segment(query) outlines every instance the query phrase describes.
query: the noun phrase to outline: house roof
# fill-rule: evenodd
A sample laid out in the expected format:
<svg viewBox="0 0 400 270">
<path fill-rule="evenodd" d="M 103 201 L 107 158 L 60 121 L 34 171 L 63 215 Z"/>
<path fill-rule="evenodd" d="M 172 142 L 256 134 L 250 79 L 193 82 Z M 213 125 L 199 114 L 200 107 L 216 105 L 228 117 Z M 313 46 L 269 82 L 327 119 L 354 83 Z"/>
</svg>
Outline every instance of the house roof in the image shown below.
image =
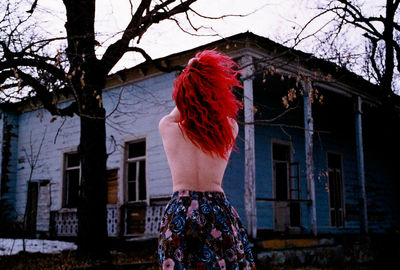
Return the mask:
<svg viewBox="0 0 400 270">
<path fill-rule="evenodd" d="M 156 64 L 167 66 L 179 66 L 183 67 L 192 56 L 197 52 L 206 49 L 216 48 L 229 54 L 233 53 L 242 49 L 252 49 L 274 56 L 279 56 L 286 59 L 290 65 L 290 59 L 296 59 L 296 65 L 301 66 L 303 70 L 306 69 L 312 73 L 316 72 L 331 76 L 335 81 L 344 84 L 350 88 L 361 94 L 368 94 L 377 98 L 381 96 L 382 92 L 378 86 L 366 80 L 361 76 L 354 73 L 343 67 L 341 67 L 332 62 L 318 58 L 308 53 L 282 45 L 269 39 L 250 32 L 244 32 L 203 45 L 198 47 L 180 52 L 161 58 L 156 59 L 151 63 L 145 62 L 128 69 L 122 70 L 110 75 L 107 82 L 107 88 L 115 87 L 122 83 L 125 83 L 147 75 L 161 72 L 156 68 Z M 400 104 L 400 96 L 394 95 L 395 103 Z M 265 61 L 269 61 L 265 59 L 260 59 L 259 62 Z"/>
<path fill-rule="evenodd" d="M 265 37 L 260 36 L 250 32 L 244 32 L 225 38 L 194 48 L 169 55 L 161 58 L 155 59 L 151 62 L 147 61 L 127 69 L 121 70 L 109 76 L 106 83 L 106 89 L 118 87 L 125 84 L 129 84 L 135 81 L 144 79 L 162 73 L 157 66 L 183 68 L 191 57 L 197 52 L 206 49 L 211 49 L 215 48 L 228 54 L 233 55 L 237 52 L 242 51 L 242 53 L 251 50 L 259 52 L 259 55 L 267 55 L 286 60 L 287 64 L 290 66 L 295 58 L 297 65 L 310 72 L 310 74 L 317 72 L 321 74 L 329 75 L 339 82 L 354 89 L 361 94 L 367 94 L 378 99 L 382 94 L 378 86 L 366 80 L 362 77 L 346 69 L 326 60 L 315 57 L 312 54 L 284 46 Z M 13 104 L 12 106 L 24 107 L 30 104 L 29 100 Z M 400 96 L 394 95 L 395 103 L 400 105 Z M 261 58 L 257 61 L 260 63 L 271 61 L 266 58 Z M 3 109 L 5 104 L 0 104 Z"/>
</svg>

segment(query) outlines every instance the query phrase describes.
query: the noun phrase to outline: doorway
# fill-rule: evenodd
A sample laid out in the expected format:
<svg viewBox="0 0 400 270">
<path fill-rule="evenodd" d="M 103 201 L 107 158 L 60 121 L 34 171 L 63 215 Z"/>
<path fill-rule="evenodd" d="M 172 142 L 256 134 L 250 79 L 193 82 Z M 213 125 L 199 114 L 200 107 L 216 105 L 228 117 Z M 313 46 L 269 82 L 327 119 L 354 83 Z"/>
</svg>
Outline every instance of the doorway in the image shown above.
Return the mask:
<svg viewBox="0 0 400 270">
<path fill-rule="evenodd" d="M 300 226 L 300 206 L 299 202 L 296 202 L 296 198 L 299 199 L 300 192 L 299 173 L 297 175 L 293 175 L 294 171 L 299 172 L 298 168 L 299 164 L 292 162 L 291 144 L 287 143 L 273 142 L 272 147 L 273 177 L 274 195 L 275 202 L 274 207 L 274 231 L 286 231 L 291 228 Z M 297 165 L 297 170 L 293 169 Z"/>
</svg>

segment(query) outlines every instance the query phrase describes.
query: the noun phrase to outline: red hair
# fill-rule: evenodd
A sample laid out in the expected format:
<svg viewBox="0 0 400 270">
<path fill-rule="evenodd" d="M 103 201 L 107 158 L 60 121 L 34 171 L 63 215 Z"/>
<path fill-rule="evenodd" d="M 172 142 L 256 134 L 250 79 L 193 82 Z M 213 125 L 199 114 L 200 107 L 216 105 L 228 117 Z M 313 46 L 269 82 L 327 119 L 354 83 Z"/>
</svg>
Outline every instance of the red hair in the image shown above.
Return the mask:
<svg viewBox="0 0 400 270">
<path fill-rule="evenodd" d="M 227 56 L 215 50 L 204 50 L 191 59 L 186 67 L 180 75 L 174 80 L 174 88 L 172 96 L 180 113 L 180 118 L 178 122 L 181 132 L 185 131 L 187 136 L 190 141 L 204 152 L 212 156 L 216 155 L 227 160 L 229 151 L 232 147 L 236 147 L 232 126 L 229 121 L 228 117 L 232 118 L 236 120 L 237 112 L 243 106 L 241 102 L 237 100 L 235 96 L 232 92 L 234 86 L 242 88 L 242 86 L 237 78 L 239 72 L 238 65 Z"/>
</svg>

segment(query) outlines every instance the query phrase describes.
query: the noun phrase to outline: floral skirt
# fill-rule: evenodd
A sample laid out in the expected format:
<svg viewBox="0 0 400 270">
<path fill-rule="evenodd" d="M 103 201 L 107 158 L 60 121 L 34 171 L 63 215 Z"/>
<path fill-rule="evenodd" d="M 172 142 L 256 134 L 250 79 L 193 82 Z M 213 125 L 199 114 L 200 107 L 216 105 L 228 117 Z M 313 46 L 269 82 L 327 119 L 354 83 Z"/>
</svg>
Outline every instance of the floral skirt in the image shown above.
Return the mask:
<svg viewBox="0 0 400 270">
<path fill-rule="evenodd" d="M 182 190 L 174 193 L 170 201 L 166 207 L 160 226 L 160 231 L 158 245 L 158 253 L 160 269 L 256 269 L 246 231 L 236 211 L 227 199 L 223 192 L 203 192 Z"/>
</svg>

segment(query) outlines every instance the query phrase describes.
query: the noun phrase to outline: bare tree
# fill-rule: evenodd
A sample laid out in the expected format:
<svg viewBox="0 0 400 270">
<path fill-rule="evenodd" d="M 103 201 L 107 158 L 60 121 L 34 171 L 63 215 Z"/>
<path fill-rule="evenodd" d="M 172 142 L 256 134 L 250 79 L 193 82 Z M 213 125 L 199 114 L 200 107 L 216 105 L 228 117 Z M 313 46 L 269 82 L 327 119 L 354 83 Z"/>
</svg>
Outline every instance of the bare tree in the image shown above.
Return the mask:
<svg viewBox="0 0 400 270">
<path fill-rule="evenodd" d="M 80 116 L 81 129 L 79 149 L 82 171 L 80 199 L 78 210 L 78 251 L 82 256 L 97 259 L 108 258 L 106 212 L 106 143 L 105 123 L 106 113 L 102 103 L 102 93 L 108 74 L 124 55 L 129 52 L 139 53 L 148 61 L 153 60 L 144 49 L 131 44 L 137 44 L 149 28 L 165 20 L 173 20 L 179 27 L 182 20 L 186 20 L 194 33 L 200 29 L 191 23 L 192 16 L 207 18 L 193 10 L 191 6 L 197 0 L 140 0 L 135 10 L 132 5 L 132 15 L 129 23 L 119 37 L 105 51 L 101 58 L 95 55 L 96 46 L 100 45 L 96 38 L 94 27 L 96 0 L 63 0 L 66 13 L 65 21 L 66 37 L 42 38 L 31 18 L 37 8 L 38 0 L 30 1 L 31 5 L 28 11 L 21 13 L 17 4 L 9 0 L 1 2 L 0 27 L 0 94 L 3 101 L 23 100 L 29 98 L 32 103 L 36 101 L 55 116 Z M 73 101 L 66 107 L 58 106 L 59 101 L 66 97 L 73 97 Z M 160 70 L 169 71 L 174 68 L 156 63 Z M 62 43 L 60 50 L 54 51 L 55 43 L 57 46 Z"/>
<path fill-rule="evenodd" d="M 35 200 L 31 197 L 35 194 L 30 194 L 30 186 L 32 183 L 32 178 L 38 162 L 43 144 L 46 134 L 47 129 L 45 129 L 40 143 L 37 152 L 33 151 L 34 145 L 32 141 L 32 131 L 30 137 L 30 149 L 29 153 L 24 147 L 23 151 L 28 162 L 30 170 L 29 175 L 27 182 L 28 188 L 27 200 L 25 206 L 25 210 L 23 216 L 23 220 L 24 236 L 32 236 L 36 231 L 36 217 L 32 216 L 37 212 L 33 208 L 32 201 L 35 202 Z M 23 251 L 26 251 L 26 246 L 25 237 L 21 240 L 23 240 Z"/>
<path fill-rule="evenodd" d="M 386 100 L 390 99 L 396 91 L 400 90 L 395 84 L 395 79 L 399 76 L 400 70 L 399 62 L 400 60 L 400 27 L 398 13 L 400 1 L 396 0 L 374 1 L 373 2 L 346 0 L 327 0 L 323 1 L 318 1 L 317 7 L 318 13 L 314 16 L 305 24 L 301 28 L 294 40 L 294 44 L 298 45 L 302 41 L 313 37 L 316 45 L 315 53 L 330 60 L 336 61 L 340 66 L 344 66 L 357 73 L 361 73 L 371 81 L 379 85 L 383 98 Z M 366 46 L 360 46 L 359 39 L 364 39 Z"/>
</svg>

